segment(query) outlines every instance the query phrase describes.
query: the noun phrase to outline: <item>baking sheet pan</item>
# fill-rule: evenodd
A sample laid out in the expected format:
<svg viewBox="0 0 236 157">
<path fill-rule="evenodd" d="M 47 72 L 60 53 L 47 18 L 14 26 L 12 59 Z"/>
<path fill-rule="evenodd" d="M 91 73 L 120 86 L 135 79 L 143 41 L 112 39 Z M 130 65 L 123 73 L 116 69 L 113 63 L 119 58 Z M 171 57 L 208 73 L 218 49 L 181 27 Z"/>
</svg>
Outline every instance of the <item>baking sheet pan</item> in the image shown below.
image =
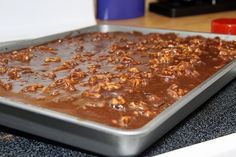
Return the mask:
<svg viewBox="0 0 236 157">
<path fill-rule="evenodd" d="M 126 156 L 137 155 L 154 142 L 194 110 L 226 84 L 236 77 L 236 61 L 234 60 L 190 92 L 173 104 L 142 128 L 131 130 L 123 130 L 107 126 L 68 115 L 32 105 L 13 101 L 6 98 L 0 97 L 0 124 L 13 128 L 60 142 L 88 150 L 105 155 L 114 156 Z M 213 37 L 218 36 L 225 40 L 236 40 L 236 36 L 208 34 L 210 33 L 189 32 L 169 30 L 154 29 L 133 27 L 104 25 L 99 25 L 64 33 L 54 35 L 37 39 L 4 43 L 0 43 L 0 52 L 4 53 L 5 52 L 44 43 L 70 35 L 75 36 L 81 33 L 90 32 L 135 31 L 146 33 L 154 32 L 165 33 L 174 32 L 181 36 L 197 35 L 201 35 L 205 37 Z"/>
</svg>

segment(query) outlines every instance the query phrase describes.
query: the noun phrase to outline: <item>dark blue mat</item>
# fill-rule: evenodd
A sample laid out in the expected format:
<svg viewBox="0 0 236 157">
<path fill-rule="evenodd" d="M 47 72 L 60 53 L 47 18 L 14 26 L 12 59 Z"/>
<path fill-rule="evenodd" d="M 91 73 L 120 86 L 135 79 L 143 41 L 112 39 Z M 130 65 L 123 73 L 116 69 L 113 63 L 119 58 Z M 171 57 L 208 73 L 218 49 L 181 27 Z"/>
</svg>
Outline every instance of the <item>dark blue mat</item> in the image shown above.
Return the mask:
<svg viewBox="0 0 236 157">
<path fill-rule="evenodd" d="M 155 155 L 173 150 L 187 146 L 205 141 L 226 135 L 236 132 L 236 78 L 225 87 L 211 98 L 193 113 L 184 120 L 144 152 L 139 156 L 146 156 L 146 157 Z M 35 136 L 1 126 L 0 127 L 0 156 L 46 156 L 50 157 L 65 156 L 90 157 L 100 156 L 99 155 L 55 142 Z"/>
</svg>

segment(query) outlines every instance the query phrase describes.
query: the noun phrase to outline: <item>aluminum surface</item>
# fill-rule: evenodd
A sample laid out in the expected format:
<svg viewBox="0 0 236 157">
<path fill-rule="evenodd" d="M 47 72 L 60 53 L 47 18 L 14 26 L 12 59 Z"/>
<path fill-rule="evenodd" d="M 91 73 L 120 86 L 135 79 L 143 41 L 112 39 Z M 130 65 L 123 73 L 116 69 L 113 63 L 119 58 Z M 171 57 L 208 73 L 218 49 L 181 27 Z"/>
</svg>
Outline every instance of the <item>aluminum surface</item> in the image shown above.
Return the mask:
<svg viewBox="0 0 236 157">
<path fill-rule="evenodd" d="M 105 155 L 112 156 L 130 156 L 139 154 L 179 122 L 193 111 L 230 81 L 236 77 L 236 60 L 234 60 L 209 78 L 186 95 L 180 99 L 143 127 L 135 130 L 123 130 L 107 126 L 68 115 L 32 105 L 13 101 L 6 98 L 0 97 L 0 124 L 36 135 L 84 149 Z M 39 44 L 62 38 L 69 35 L 75 36 L 81 33 L 90 32 L 107 32 L 120 31 L 124 32 L 131 31 L 137 31 L 145 33 L 155 32 L 162 33 L 167 33 L 171 32 L 176 33 L 180 36 L 199 35 L 206 37 L 213 37 L 218 36 L 225 40 L 236 40 L 236 36 L 220 35 L 207 33 L 191 32 L 144 28 L 120 26 L 100 25 L 54 35 L 36 39 L 4 43 L 0 43 L 0 52 L 5 52 Z"/>
</svg>

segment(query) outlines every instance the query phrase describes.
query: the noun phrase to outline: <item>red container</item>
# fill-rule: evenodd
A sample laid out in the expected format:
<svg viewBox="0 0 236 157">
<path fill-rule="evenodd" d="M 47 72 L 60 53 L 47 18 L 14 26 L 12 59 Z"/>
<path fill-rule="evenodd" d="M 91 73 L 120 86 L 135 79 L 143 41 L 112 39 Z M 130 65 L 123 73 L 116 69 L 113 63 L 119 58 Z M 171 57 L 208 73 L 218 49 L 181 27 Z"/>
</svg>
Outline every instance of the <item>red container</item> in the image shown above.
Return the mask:
<svg viewBox="0 0 236 157">
<path fill-rule="evenodd" d="M 231 34 L 236 35 L 236 18 L 219 18 L 221 19 L 216 19 L 212 21 L 211 26 L 211 32 L 215 33 L 226 34 Z"/>
</svg>

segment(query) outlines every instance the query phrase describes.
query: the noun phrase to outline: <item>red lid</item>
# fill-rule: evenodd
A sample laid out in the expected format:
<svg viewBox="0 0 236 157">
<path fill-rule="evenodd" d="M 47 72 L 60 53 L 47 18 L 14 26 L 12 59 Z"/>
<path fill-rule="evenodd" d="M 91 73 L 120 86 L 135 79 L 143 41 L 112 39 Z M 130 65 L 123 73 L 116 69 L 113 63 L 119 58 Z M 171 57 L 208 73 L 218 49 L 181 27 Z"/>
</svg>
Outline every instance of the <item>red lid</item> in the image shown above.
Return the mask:
<svg viewBox="0 0 236 157">
<path fill-rule="evenodd" d="M 236 18 L 222 18 L 220 19 L 216 19 L 212 21 L 211 28 L 211 32 L 216 33 L 228 34 L 232 34 L 236 35 Z"/>
</svg>

